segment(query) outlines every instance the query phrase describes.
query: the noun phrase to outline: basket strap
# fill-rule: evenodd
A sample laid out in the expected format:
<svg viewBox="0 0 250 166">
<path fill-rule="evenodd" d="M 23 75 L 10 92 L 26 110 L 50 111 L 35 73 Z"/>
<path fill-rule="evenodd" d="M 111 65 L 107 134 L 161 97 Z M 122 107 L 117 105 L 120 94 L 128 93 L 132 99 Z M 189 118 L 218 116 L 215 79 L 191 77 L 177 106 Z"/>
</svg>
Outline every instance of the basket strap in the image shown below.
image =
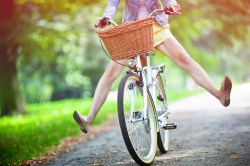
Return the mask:
<svg viewBox="0 0 250 166">
<path fill-rule="evenodd" d="M 123 66 L 128 67 L 129 67 L 129 66 L 121 63 L 112 59 L 105 49 L 103 44 L 103 40 L 102 42 L 101 38 L 99 38 L 100 40 L 101 45 L 103 50 L 108 58 L 114 62 Z"/>
</svg>

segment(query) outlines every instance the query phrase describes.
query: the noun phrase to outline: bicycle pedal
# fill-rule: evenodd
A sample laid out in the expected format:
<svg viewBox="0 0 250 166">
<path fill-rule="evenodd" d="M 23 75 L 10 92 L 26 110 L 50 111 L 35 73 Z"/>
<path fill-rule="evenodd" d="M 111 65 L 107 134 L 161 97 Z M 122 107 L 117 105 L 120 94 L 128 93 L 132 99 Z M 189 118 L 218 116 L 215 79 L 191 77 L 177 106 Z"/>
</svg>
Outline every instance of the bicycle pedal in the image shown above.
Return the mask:
<svg viewBox="0 0 250 166">
<path fill-rule="evenodd" d="M 163 99 L 162 95 L 158 95 L 160 96 L 157 96 L 157 99 L 163 102 L 164 101 L 164 97 Z"/>
<path fill-rule="evenodd" d="M 164 128 L 162 129 L 169 130 L 176 129 L 177 128 L 177 124 L 175 123 L 168 123 L 162 127 Z"/>
</svg>

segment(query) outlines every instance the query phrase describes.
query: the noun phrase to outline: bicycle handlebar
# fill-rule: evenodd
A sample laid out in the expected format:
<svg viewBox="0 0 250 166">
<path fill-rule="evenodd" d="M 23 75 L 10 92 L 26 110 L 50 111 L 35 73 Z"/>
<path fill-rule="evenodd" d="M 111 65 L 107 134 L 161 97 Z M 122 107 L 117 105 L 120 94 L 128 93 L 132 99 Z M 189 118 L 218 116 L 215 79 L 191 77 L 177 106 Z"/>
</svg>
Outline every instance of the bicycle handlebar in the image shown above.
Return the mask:
<svg viewBox="0 0 250 166">
<path fill-rule="evenodd" d="M 163 13 L 169 15 L 182 14 L 181 12 L 175 12 L 170 8 L 167 8 L 163 9 L 158 9 L 154 10 L 152 13 L 150 13 L 149 17 L 159 14 L 159 13 Z"/>
<path fill-rule="evenodd" d="M 154 10 L 151 14 L 150 12 L 149 18 L 150 17 L 154 16 L 160 13 L 164 13 L 168 15 L 183 14 L 180 12 L 175 12 L 170 8 L 166 8 L 164 9 L 158 9 Z M 110 19 L 106 17 L 102 17 L 104 18 L 100 19 L 98 25 L 95 25 L 96 28 L 102 28 L 106 27 L 106 26 L 111 24 L 115 26 L 117 26 L 117 24 L 113 21 Z"/>
</svg>

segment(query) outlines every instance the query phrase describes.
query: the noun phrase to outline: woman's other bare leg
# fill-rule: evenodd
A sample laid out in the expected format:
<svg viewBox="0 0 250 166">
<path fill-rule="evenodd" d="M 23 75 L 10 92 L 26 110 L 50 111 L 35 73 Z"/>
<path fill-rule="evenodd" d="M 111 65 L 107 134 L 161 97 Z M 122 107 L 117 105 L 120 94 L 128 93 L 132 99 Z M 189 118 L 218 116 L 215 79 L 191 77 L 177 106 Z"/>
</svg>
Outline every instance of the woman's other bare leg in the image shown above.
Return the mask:
<svg viewBox="0 0 250 166">
<path fill-rule="evenodd" d="M 202 67 L 191 58 L 190 56 L 178 41 L 172 36 L 164 41 L 164 42 L 156 47 L 157 51 L 158 50 L 171 59 L 178 65 L 183 69 L 189 73 L 196 83 L 205 89 L 214 96 L 219 99 L 220 95 L 220 91 L 216 89 L 216 87 Z"/>
</svg>

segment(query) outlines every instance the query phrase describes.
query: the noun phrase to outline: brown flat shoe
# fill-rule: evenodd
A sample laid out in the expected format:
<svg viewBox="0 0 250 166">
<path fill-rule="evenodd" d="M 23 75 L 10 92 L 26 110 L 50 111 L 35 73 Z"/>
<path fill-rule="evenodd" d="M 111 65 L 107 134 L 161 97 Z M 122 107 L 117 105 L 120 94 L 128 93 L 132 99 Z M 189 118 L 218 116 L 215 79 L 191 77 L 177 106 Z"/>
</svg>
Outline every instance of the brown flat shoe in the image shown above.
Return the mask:
<svg viewBox="0 0 250 166">
<path fill-rule="evenodd" d="M 85 117 L 83 117 L 76 111 L 74 111 L 73 116 L 74 119 L 78 124 L 80 128 L 83 133 L 88 133 L 87 129 L 86 128 L 87 123 L 86 122 L 84 118 Z"/>
<path fill-rule="evenodd" d="M 232 87 L 232 83 L 230 79 L 226 76 L 223 81 L 221 86 L 220 93 L 220 98 L 219 98 L 222 105 L 226 107 L 229 106 L 230 102 L 230 95 Z"/>
</svg>

